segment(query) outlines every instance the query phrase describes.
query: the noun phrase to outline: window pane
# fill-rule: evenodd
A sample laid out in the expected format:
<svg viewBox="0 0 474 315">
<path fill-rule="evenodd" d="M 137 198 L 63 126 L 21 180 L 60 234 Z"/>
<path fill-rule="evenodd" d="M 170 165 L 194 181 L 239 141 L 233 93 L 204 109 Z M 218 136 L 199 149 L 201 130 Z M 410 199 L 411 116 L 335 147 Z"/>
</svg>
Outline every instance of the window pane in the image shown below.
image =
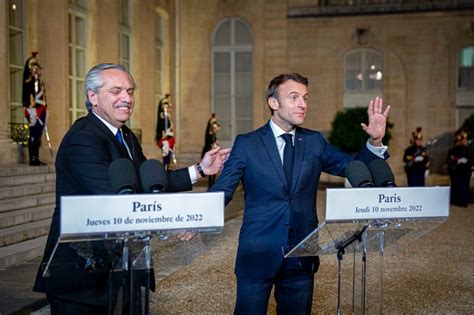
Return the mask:
<svg viewBox="0 0 474 315">
<path fill-rule="evenodd" d="M 248 96 L 252 95 L 252 89 L 253 85 L 252 80 L 252 75 L 250 74 L 236 74 L 235 81 L 235 95 L 238 96 Z"/>
<path fill-rule="evenodd" d="M 214 95 L 219 96 L 226 95 L 230 95 L 230 74 L 215 74 L 214 79 Z"/>
<path fill-rule="evenodd" d="M 252 130 L 252 123 L 251 119 L 237 119 L 236 122 L 236 133 L 239 134 L 248 132 Z"/>
<path fill-rule="evenodd" d="M 230 45 L 230 40 L 231 36 L 230 35 L 230 20 L 227 21 L 221 24 L 219 28 L 215 34 L 214 41 L 214 45 L 219 46 L 223 46 Z"/>
<path fill-rule="evenodd" d="M 230 73 L 230 53 L 228 52 L 215 52 L 214 55 L 214 72 L 217 73 Z"/>
<path fill-rule="evenodd" d="M 221 97 L 219 96 L 215 98 L 215 105 L 216 109 L 215 111 L 219 121 L 222 119 L 228 119 L 230 116 L 230 98 L 228 97 Z"/>
<path fill-rule="evenodd" d="M 220 118 L 218 117 L 222 117 L 216 112 L 218 118 L 219 118 L 220 128 L 220 130 L 218 134 L 218 140 L 222 142 L 223 141 L 231 141 L 231 127 L 230 120 Z"/>
<path fill-rule="evenodd" d="M 86 54 L 85 50 L 80 49 L 76 49 L 76 74 L 77 77 L 81 78 L 85 77 L 86 73 Z"/>
<path fill-rule="evenodd" d="M 126 59 L 129 60 L 130 58 L 130 54 L 129 50 L 130 44 L 130 39 L 128 35 L 129 34 L 123 34 L 122 32 L 121 37 L 121 51 L 120 49 L 121 57 L 122 59 Z"/>
<path fill-rule="evenodd" d="M 346 67 L 345 83 L 346 89 L 351 90 L 362 90 L 362 84 L 363 76 L 361 66 L 361 52 L 354 52 L 350 53 L 346 56 L 345 68 Z"/>
<path fill-rule="evenodd" d="M 236 66 L 235 64 L 236 69 L 235 70 L 237 73 L 242 72 L 252 73 L 252 52 L 236 52 L 235 55 L 235 60 Z"/>
<path fill-rule="evenodd" d="M 251 117 L 252 113 L 252 101 L 250 97 L 236 97 L 235 102 L 236 100 L 236 109 L 235 107 L 236 115 L 236 119 L 238 120 L 243 118 L 247 119 Z"/>
<path fill-rule="evenodd" d="M 76 95 L 77 105 L 77 109 L 80 110 L 84 108 L 85 108 L 85 101 L 84 86 L 84 82 L 82 81 L 76 81 L 76 89 L 77 97 Z"/>
<path fill-rule="evenodd" d="M 127 0 L 119 0 L 119 23 L 123 25 L 128 26 L 130 25 L 129 8 L 129 1 Z"/>
<path fill-rule="evenodd" d="M 367 77 L 367 89 L 372 90 L 380 90 L 382 86 L 381 85 L 382 80 L 383 76 L 382 71 L 382 63 L 381 56 L 378 52 L 366 51 L 367 60 L 366 65 L 367 74 L 366 79 Z"/>
<path fill-rule="evenodd" d="M 23 51 L 24 51 L 23 44 L 23 32 L 22 32 L 15 30 L 10 30 L 10 44 L 9 42 L 10 50 L 10 64 L 19 65 L 17 66 L 22 66 L 23 64 L 26 60 L 24 60 Z"/>
<path fill-rule="evenodd" d="M 469 47 L 464 49 L 463 49 L 460 55 L 459 61 L 458 78 L 458 87 L 461 88 L 474 89 L 474 47 Z"/>
<path fill-rule="evenodd" d="M 240 21 L 236 20 L 235 23 L 235 44 L 251 44 L 252 40 L 250 30 L 248 26 Z"/>
<path fill-rule="evenodd" d="M 10 71 L 10 102 L 12 103 L 16 103 L 21 104 L 22 102 L 22 82 L 23 70 L 19 68 L 12 68 L 11 66 Z"/>
<path fill-rule="evenodd" d="M 24 29 L 23 13 L 24 11 L 23 0 L 9 0 L 9 25 L 12 26 L 19 28 Z"/>
<path fill-rule="evenodd" d="M 75 44 L 79 46 L 85 47 L 86 45 L 86 26 L 85 19 L 81 17 L 77 16 L 75 16 L 75 36 L 76 34 L 75 40 Z"/>
<path fill-rule="evenodd" d="M 156 27 L 155 38 L 158 42 L 162 42 L 163 38 L 163 21 L 161 15 L 157 13 L 156 15 L 155 13 L 156 19 Z"/>
</svg>

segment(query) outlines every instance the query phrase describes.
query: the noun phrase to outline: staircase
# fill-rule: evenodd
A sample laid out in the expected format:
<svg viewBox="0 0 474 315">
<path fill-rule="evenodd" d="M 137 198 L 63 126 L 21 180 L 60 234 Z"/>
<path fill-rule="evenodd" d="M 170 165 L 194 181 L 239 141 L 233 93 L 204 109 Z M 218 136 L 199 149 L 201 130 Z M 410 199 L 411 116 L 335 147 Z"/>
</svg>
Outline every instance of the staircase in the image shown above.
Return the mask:
<svg viewBox="0 0 474 315">
<path fill-rule="evenodd" d="M 23 164 L 0 165 L 0 269 L 4 269 L 22 262 L 42 256 L 55 204 L 55 171 L 53 165 L 41 166 L 31 166 Z"/>
</svg>

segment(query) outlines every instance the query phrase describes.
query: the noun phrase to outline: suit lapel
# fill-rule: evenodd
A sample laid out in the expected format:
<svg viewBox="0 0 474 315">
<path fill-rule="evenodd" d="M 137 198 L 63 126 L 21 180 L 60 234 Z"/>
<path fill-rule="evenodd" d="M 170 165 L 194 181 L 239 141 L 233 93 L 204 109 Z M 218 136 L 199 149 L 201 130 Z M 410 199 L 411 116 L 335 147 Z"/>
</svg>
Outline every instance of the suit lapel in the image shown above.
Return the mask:
<svg viewBox="0 0 474 315">
<path fill-rule="evenodd" d="M 111 154 L 113 155 L 113 159 L 120 158 L 127 158 L 131 159 L 127 151 L 124 146 L 119 143 L 115 136 L 111 131 L 100 119 L 96 117 L 96 115 L 91 112 L 89 112 L 87 116 L 87 120 L 88 119 L 95 125 L 108 137 L 111 142 L 115 143 L 117 148 L 118 148 L 120 156 L 116 157 L 114 153 L 112 151 Z"/>
<path fill-rule="evenodd" d="M 298 180 L 300 173 L 301 169 L 301 165 L 304 158 L 305 148 L 306 144 L 305 137 L 301 132 L 301 129 L 297 127 L 296 129 L 295 136 L 294 147 L 295 145 L 295 155 L 293 172 L 292 187 L 294 187 Z"/>
<path fill-rule="evenodd" d="M 261 138 L 265 146 L 271 161 L 281 181 L 287 186 L 287 182 L 280 156 L 279 155 L 278 149 L 276 145 L 275 137 L 270 127 L 269 122 L 264 126 Z"/>
</svg>

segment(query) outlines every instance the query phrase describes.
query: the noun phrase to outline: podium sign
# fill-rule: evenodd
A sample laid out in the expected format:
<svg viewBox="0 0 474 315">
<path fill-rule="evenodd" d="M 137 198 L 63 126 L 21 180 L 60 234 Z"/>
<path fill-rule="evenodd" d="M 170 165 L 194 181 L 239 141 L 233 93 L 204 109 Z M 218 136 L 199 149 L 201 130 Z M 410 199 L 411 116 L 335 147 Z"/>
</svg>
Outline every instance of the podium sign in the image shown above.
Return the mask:
<svg viewBox="0 0 474 315">
<path fill-rule="evenodd" d="M 377 188 L 327 189 L 326 208 L 326 222 L 339 222 L 359 220 L 390 219 L 429 218 L 441 218 L 449 216 L 449 203 L 450 191 L 449 187 L 395 187 L 391 188 Z"/>
<path fill-rule="evenodd" d="M 179 230 L 191 229 L 203 232 L 220 232 L 224 225 L 224 195 L 221 191 L 216 193 L 146 194 L 75 196 L 65 196 L 61 198 L 61 210 L 60 229 L 61 239 L 93 238 L 94 235 L 102 238 L 103 235 L 138 232 Z"/>
</svg>

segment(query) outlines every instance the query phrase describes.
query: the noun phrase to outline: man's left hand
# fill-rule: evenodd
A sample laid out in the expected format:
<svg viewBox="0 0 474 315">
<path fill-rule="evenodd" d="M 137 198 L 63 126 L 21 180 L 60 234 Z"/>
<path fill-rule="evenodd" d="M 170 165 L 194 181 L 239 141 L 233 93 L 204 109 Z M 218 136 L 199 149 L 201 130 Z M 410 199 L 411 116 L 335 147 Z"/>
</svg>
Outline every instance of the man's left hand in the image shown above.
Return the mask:
<svg viewBox="0 0 474 315">
<path fill-rule="evenodd" d="M 370 137 L 369 141 L 373 146 L 380 147 L 382 144 L 382 140 L 385 134 L 387 118 L 390 111 L 390 105 L 387 105 L 383 112 L 383 102 L 382 98 L 376 97 L 375 100 L 370 100 L 368 107 L 368 117 L 369 125 L 361 123 L 363 129 Z"/>
<path fill-rule="evenodd" d="M 177 238 L 178 238 L 182 241 L 188 241 L 195 237 L 197 234 L 197 232 L 191 231 L 187 231 L 185 232 L 180 232 L 176 234 Z"/>
<path fill-rule="evenodd" d="M 212 175 L 216 174 L 222 170 L 224 163 L 228 158 L 229 154 L 231 150 L 230 148 L 226 149 L 220 149 L 219 147 L 206 152 L 200 164 L 203 170 L 206 175 Z"/>
</svg>

